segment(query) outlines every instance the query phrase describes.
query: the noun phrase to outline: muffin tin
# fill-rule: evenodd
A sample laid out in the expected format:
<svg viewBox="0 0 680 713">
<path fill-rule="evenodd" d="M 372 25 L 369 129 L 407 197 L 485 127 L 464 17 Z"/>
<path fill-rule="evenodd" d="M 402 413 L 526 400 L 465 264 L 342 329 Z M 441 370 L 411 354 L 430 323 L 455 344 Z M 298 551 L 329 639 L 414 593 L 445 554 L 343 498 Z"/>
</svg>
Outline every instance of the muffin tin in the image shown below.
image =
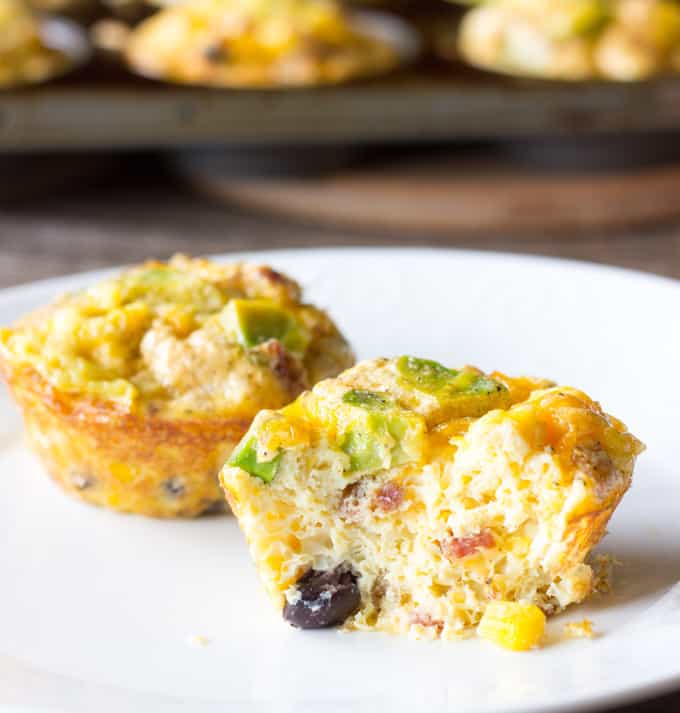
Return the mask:
<svg viewBox="0 0 680 713">
<path fill-rule="evenodd" d="M 178 146 L 292 143 L 330 144 L 343 142 L 420 141 L 494 139 L 534 135 L 585 135 L 674 130 L 680 119 L 680 77 L 628 84 L 600 82 L 567 83 L 503 77 L 422 53 L 418 61 L 383 77 L 331 87 L 276 90 L 216 90 L 173 85 L 134 76 L 109 54 L 98 52 L 88 65 L 60 79 L 41 86 L 4 91 L 0 105 L 0 151 L 52 149 L 107 149 Z M 88 50 L 81 46 L 78 57 L 85 60 Z"/>
</svg>

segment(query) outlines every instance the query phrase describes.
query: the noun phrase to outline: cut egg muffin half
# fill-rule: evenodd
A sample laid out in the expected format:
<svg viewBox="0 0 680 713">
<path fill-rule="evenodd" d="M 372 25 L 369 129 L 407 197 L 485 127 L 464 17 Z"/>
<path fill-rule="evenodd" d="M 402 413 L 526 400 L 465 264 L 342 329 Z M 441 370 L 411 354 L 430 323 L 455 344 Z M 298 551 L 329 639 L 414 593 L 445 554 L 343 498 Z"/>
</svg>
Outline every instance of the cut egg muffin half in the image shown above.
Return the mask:
<svg viewBox="0 0 680 713">
<path fill-rule="evenodd" d="M 224 502 L 217 478 L 220 468 L 261 409 L 282 407 L 319 380 L 337 374 L 354 362 L 351 348 L 324 311 L 303 302 L 300 285 L 267 266 L 244 263 L 219 264 L 177 255 L 169 263 L 149 262 L 76 293 L 67 295 L 0 332 L 0 369 L 23 413 L 29 441 L 54 479 L 66 490 L 84 500 L 119 510 L 162 517 L 197 515 Z"/>
<path fill-rule="evenodd" d="M 261 411 L 222 471 L 220 480 L 247 540 L 266 592 L 285 621 L 300 629 L 331 627 L 447 639 L 464 636 L 481 623 L 480 634 L 513 649 L 529 648 L 539 641 L 545 617 L 586 598 L 594 589 L 594 573 L 586 558 L 604 533 L 609 518 L 629 486 L 636 457 L 644 446 L 584 392 L 541 380 L 484 373 L 472 366 L 454 370 L 432 361 L 406 356 L 363 362 L 333 379 L 322 381 L 283 409 Z"/>
</svg>

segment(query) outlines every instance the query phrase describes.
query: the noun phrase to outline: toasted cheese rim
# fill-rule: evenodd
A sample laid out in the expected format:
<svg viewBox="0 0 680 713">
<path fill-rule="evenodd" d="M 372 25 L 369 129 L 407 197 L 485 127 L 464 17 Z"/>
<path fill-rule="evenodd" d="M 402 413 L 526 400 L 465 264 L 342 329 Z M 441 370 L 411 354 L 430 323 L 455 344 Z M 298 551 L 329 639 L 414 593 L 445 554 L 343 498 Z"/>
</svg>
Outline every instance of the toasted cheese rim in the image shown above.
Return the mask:
<svg viewBox="0 0 680 713">
<path fill-rule="evenodd" d="M 29 442 L 50 475 L 66 492 L 86 502 L 120 511 L 156 517 L 193 517 L 223 504 L 217 476 L 220 467 L 249 426 L 249 419 L 200 418 L 189 420 L 173 420 L 115 410 L 110 403 L 81 398 L 58 390 L 32 369 L 9 369 L 2 363 L 2 371 L 13 397 L 22 410 Z"/>
</svg>

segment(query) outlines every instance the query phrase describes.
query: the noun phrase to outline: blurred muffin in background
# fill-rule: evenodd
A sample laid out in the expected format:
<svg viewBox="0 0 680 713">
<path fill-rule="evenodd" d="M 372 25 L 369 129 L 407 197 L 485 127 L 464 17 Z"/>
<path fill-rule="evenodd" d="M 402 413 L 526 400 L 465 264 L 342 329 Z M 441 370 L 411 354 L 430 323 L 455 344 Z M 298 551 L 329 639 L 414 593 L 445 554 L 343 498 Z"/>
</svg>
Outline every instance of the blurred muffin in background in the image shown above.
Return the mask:
<svg viewBox="0 0 680 713">
<path fill-rule="evenodd" d="M 143 23 L 132 35 L 126 53 L 131 68 L 142 75 L 173 82 L 222 87 L 301 86 L 334 83 L 381 74 L 394 69 L 401 61 L 400 48 L 383 33 L 357 20 L 334 0 L 192 0 L 163 10 Z"/>
<path fill-rule="evenodd" d="M 583 80 L 595 78 L 623 81 L 641 80 L 680 71 L 680 4 L 675 0 L 494 0 L 469 11 L 461 25 L 458 42 L 460 56 L 472 64 L 484 69 L 523 76 L 568 80 Z"/>
<path fill-rule="evenodd" d="M 31 11 L 24 0 L 0 0 L 0 89 L 42 82 L 66 71 L 71 66 L 71 60 L 68 55 L 50 47 L 46 43 L 39 20 Z"/>
</svg>

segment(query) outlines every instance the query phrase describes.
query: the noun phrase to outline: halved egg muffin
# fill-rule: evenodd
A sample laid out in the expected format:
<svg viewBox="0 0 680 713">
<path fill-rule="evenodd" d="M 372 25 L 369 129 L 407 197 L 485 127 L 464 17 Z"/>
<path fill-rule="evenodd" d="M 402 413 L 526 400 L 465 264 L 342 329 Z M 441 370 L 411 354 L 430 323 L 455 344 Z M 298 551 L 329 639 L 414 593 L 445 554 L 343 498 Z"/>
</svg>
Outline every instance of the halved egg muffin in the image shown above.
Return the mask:
<svg viewBox="0 0 680 713">
<path fill-rule="evenodd" d="M 675 0 L 494 0 L 469 11 L 462 23 L 458 43 L 461 55 L 470 63 L 489 70 L 519 75 L 551 79 L 581 80 L 596 78 L 624 81 L 640 80 L 680 71 L 680 4 Z"/>
<path fill-rule="evenodd" d="M 221 87 L 301 86 L 333 83 L 381 74 L 395 68 L 401 61 L 399 49 L 384 36 L 348 14 L 335 0 L 193 0 L 168 7 L 146 21 L 131 36 L 126 55 L 133 70 L 146 76 L 167 81 Z"/>
<path fill-rule="evenodd" d="M 630 483 L 635 459 L 644 446 L 584 392 L 541 380 L 483 373 L 474 367 L 452 369 L 432 361 L 407 356 L 363 362 L 334 379 L 323 381 L 282 410 L 261 412 L 221 473 L 223 487 L 242 528 L 267 593 L 285 620 L 300 629 L 332 626 L 447 639 L 463 636 L 477 626 L 492 602 L 482 633 L 497 631 L 499 620 L 505 618 L 505 640 L 511 648 L 526 648 L 537 641 L 545 617 L 589 596 L 595 584 L 587 556 L 603 535 L 610 517 Z"/>
<path fill-rule="evenodd" d="M 0 368 L 23 414 L 30 442 L 54 479 L 67 491 L 91 503 L 119 510 L 161 517 L 198 515 L 223 501 L 216 474 L 260 409 L 282 407 L 319 380 L 336 374 L 353 363 L 352 350 L 329 317 L 320 309 L 303 303 L 299 285 L 269 267 L 244 263 L 220 264 L 178 256 L 168 263 L 150 262 L 83 290 L 63 297 L 7 329 L 0 330 Z"/>
</svg>

